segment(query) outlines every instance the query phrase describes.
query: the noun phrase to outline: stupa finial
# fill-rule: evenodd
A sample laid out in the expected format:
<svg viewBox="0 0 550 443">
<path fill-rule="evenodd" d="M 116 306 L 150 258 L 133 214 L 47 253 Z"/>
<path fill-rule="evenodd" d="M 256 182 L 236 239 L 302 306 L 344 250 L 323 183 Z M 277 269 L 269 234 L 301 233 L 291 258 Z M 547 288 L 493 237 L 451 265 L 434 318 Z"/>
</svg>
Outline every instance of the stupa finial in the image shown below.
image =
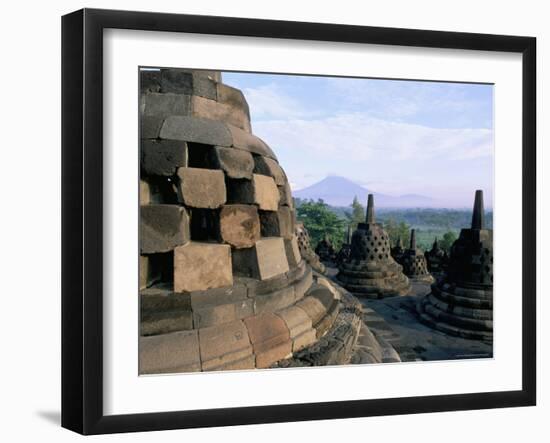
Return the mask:
<svg viewBox="0 0 550 443">
<path fill-rule="evenodd" d="M 410 238 L 410 248 L 411 250 L 415 250 L 416 248 L 416 238 L 415 229 L 411 229 Z"/>
<path fill-rule="evenodd" d="M 375 223 L 374 210 L 374 201 L 373 194 L 368 194 L 368 198 L 366 216 L 366 223 L 369 224 L 373 224 Z"/>
<path fill-rule="evenodd" d="M 352 226 L 353 225 L 349 224 L 347 230 L 347 244 L 351 244 L 351 242 L 353 231 Z"/>
<path fill-rule="evenodd" d="M 396 242 L 396 247 L 401 248 L 403 247 L 402 240 L 401 236 L 399 235 Z"/>
<path fill-rule="evenodd" d="M 476 190 L 475 199 L 472 218 L 471 229 L 484 229 L 484 212 L 483 191 L 481 190 Z"/>
</svg>

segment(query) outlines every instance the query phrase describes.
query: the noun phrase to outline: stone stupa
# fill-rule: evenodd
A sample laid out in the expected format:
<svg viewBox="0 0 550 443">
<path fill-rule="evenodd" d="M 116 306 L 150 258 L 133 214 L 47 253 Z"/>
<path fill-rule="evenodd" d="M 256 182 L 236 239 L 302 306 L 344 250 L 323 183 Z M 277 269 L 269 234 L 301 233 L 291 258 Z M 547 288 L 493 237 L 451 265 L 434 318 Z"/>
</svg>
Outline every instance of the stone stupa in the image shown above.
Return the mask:
<svg viewBox="0 0 550 443">
<path fill-rule="evenodd" d="M 394 259 L 396 261 L 401 264 L 401 262 L 403 255 L 404 251 L 403 244 L 401 236 L 398 236 L 395 246 L 391 248 L 391 255 Z"/>
<path fill-rule="evenodd" d="M 418 301 L 417 308 L 421 320 L 430 326 L 445 333 L 465 338 L 492 341 L 493 335 L 493 230 L 485 228 L 484 223 L 483 192 L 476 191 L 471 227 L 467 229 L 462 229 L 459 237 L 454 243 L 451 249 L 448 270 L 442 279 L 432 286 L 432 293 Z"/>
<path fill-rule="evenodd" d="M 295 234 L 297 238 L 298 243 L 299 251 L 304 260 L 316 271 L 324 275 L 326 269 L 325 265 L 321 262 L 319 258 L 313 249 L 312 250 L 309 234 L 307 230 L 302 222 L 297 221 L 295 225 Z"/>
<path fill-rule="evenodd" d="M 339 268 L 341 264 L 349 260 L 351 255 L 351 240 L 353 232 L 351 225 L 348 225 L 347 230 L 346 237 L 346 241 L 342 245 L 336 256 L 336 262 Z"/>
<path fill-rule="evenodd" d="M 403 267 L 404 272 L 411 282 L 434 283 L 434 277 L 430 274 L 428 270 L 426 258 L 423 251 L 418 248 L 416 242 L 416 233 L 415 229 L 411 229 L 410 238 L 410 245 L 408 249 L 404 251 L 400 261 Z"/>
<path fill-rule="evenodd" d="M 322 262 L 331 262 L 335 260 L 336 253 L 328 235 L 325 235 L 323 239 L 319 241 L 315 249 L 315 252 L 318 256 Z"/>
<path fill-rule="evenodd" d="M 369 194 L 365 222 L 359 224 L 352 237 L 350 259 L 342 264 L 337 278 L 343 286 L 355 295 L 371 298 L 382 298 L 394 296 L 405 295 L 410 292 L 410 284 L 408 278 L 402 273 L 402 266 L 395 262 L 391 255 L 389 237 L 381 225 L 375 222 L 373 194 Z"/>
<path fill-rule="evenodd" d="M 428 271 L 436 278 L 443 276 L 447 266 L 448 261 L 448 257 L 446 252 L 440 247 L 437 237 L 434 240 L 431 250 L 425 252 L 425 256 L 427 261 L 428 267 Z"/>
<path fill-rule="evenodd" d="M 324 334 L 328 334 L 339 313 L 338 293 L 326 285 L 315 285 L 310 265 L 302 257 L 294 227 L 295 212 L 288 180 L 275 155 L 265 142 L 252 133 L 248 105 L 241 91 L 223 84 L 220 72 L 177 69 L 140 71 L 140 317 L 139 374 L 266 368 L 315 343 Z"/>
</svg>

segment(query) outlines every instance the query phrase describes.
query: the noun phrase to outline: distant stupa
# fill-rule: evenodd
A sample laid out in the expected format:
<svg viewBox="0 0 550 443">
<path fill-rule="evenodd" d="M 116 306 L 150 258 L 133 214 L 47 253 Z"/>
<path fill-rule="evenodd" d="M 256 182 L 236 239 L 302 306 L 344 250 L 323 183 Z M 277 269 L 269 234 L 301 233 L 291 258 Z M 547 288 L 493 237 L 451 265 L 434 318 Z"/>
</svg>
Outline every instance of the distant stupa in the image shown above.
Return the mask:
<svg viewBox="0 0 550 443">
<path fill-rule="evenodd" d="M 398 236 L 395 246 L 391 249 L 391 254 L 394 259 L 400 264 L 403 257 L 404 250 L 401 236 Z"/>
<path fill-rule="evenodd" d="M 430 274 L 428 270 L 426 258 L 422 250 L 418 249 L 416 243 L 416 233 L 415 229 L 411 229 L 410 240 L 410 245 L 408 249 L 404 251 L 403 255 L 400 262 L 402 264 L 405 275 L 412 281 L 418 282 L 433 283 L 435 278 Z"/>
<path fill-rule="evenodd" d="M 350 258 L 342 264 L 337 278 L 348 290 L 356 295 L 372 298 L 382 298 L 407 294 L 411 288 L 408 278 L 403 274 L 401 266 L 391 257 L 389 237 L 381 225 L 375 222 L 373 194 L 369 194 L 365 222 L 359 224 L 352 237 Z"/>
<path fill-rule="evenodd" d="M 484 223 L 483 192 L 479 189 L 476 193 L 471 225 L 470 229 L 462 229 L 459 237 L 452 246 L 448 269 L 445 276 L 437 283 L 432 286 L 432 292 L 420 300 L 417 307 L 421 320 L 432 327 L 445 333 L 471 339 L 479 339 L 492 342 L 493 336 L 493 230 L 485 228 Z"/>
<path fill-rule="evenodd" d="M 349 261 L 351 254 L 351 240 L 353 232 L 351 224 L 347 228 L 346 240 L 343 244 L 336 257 L 336 261 L 339 268 L 344 262 Z"/>
<path fill-rule="evenodd" d="M 442 276 L 447 267 L 448 262 L 448 258 L 447 254 L 439 245 L 437 237 L 434 240 L 431 250 L 425 252 L 425 256 L 427 261 L 428 267 L 428 271 L 436 278 Z"/>
</svg>

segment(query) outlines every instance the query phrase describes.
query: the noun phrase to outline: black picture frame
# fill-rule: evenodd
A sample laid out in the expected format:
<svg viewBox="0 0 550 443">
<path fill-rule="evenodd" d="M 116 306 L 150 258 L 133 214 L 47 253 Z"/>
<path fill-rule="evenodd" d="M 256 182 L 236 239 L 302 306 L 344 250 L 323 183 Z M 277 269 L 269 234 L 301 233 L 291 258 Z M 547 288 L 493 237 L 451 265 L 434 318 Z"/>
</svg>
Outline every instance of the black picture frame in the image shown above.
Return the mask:
<svg viewBox="0 0 550 443">
<path fill-rule="evenodd" d="M 62 20 L 62 426 L 83 434 L 95 434 L 326 419 L 526 406 L 536 405 L 536 38 L 525 37 L 327 24 L 157 13 L 83 9 L 64 16 Z M 509 52 L 522 54 L 523 83 L 522 112 L 523 203 L 522 320 L 522 390 L 512 391 L 331 402 L 119 415 L 103 415 L 102 275 L 103 259 L 103 150 L 102 146 L 103 128 L 102 98 L 103 90 L 103 30 L 109 28 L 308 40 Z"/>
</svg>

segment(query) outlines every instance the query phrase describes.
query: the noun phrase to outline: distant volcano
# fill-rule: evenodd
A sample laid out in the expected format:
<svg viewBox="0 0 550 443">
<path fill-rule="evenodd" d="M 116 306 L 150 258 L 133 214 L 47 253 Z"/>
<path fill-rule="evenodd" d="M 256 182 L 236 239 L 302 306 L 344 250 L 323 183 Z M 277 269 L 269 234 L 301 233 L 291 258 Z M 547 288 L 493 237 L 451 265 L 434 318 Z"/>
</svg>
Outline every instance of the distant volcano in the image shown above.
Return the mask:
<svg viewBox="0 0 550 443">
<path fill-rule="evenodd" d="M 365 206 L 369 192 L 374 194 L 376 207 L 393 208 L 430 207 L 438 206 L 432 198 L 421 195 L 413 194 L 409 194 L 398 196 L 391 196 L 367 189 L 348 179 L 338 176 L 329 176 L 324 179 L 308 187 L 293 192 L 293 196 L 302 199 L 311 199 L 316 200 L 321 199 L 326 203 L 333 206 L 349 206 L 356 195 L 361 204 Z"/>
</svg>

